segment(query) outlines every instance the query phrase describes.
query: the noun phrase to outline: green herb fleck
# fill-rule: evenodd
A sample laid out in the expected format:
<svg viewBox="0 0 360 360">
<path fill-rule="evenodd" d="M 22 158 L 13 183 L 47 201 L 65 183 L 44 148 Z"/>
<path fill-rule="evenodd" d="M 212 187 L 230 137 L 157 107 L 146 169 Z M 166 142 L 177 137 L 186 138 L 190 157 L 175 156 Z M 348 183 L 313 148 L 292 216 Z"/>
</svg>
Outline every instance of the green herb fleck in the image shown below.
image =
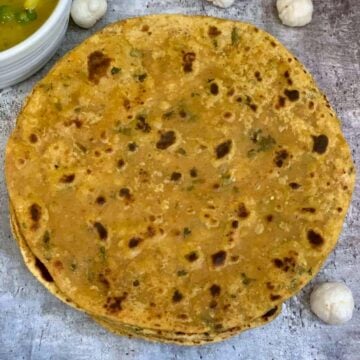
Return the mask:
<svg viewBox="0 0 360 360">
<path fill-rule="evenodd" d="M 8 22 L 13 21 L 15 17 L 15 13 L 13 9 L 9 6 L 5 5 L 1 6 L 0 7 L 0 23 L 4 23 Z"/>
<path fill-rule="evenodd" d="M 218 46 L 218 41 L 215 39 L 213 39 L 212 42 L 214 47 L 217 48 Z"/>
<path fill-rule="evenodd" d="M 132 57 L 142 57 L 143 55 L 142 51 L 138 49 L 133 48 L 132 50 L 131 48 L 130 55 Z"/>
<path fill-rule="evenodd" d="M 181 148 L 180 148 L 176 150 L 176 154 L 177 153 L 184 156 L 187 154 L 185 149 Z"/>
<path fill-rule="evenodd" d="M 70 265 L 70 270 L 74 272 L 77 268 L 77 264 L 73 261 Z"/>
<path fill-rule="evenodd" d="M 245 273 L 241 273 L 242 281 L 243 284 L 247 286 L 248 285 L 253 281 L 255 281 L 255 279 L 252 279 L 248 277 Z"/>
<path fill-rule="evenodd" d="M 232 183 L 233 181 L 231 175 L 231 173 L 230 172 L 226 172 L 221 175 L 222 185 L 228 185 Z"/>
<path fill-rule="evenodd" d="M 194 186 L 192 185 L 189 186 L 185 189 L 188 191 L 192 191 L 194 188 Z"/>
<path fill-rule="evenodd" d="M 192 180 L 192 183 L 195 184 L 202 184 L 206 182 L 206 180 L 201 178 L 196 179 Z"/>
<path fill-rule="evenodd" d="M 116 130 L 120 133 L 126 136 L 131 136 L 131 128 L 127 127 L 120 126 L 120 127 Z"/>
<path fill-rule="evenodd" d="M 231 37 L 231 41 L 233 46 L 237 45 L 239 43 L 240 39 L 239 32 L 238 34 L 238 30 L 235 26 L 232 30 Z"/>
<path fill-rule="evenodd" d="M 88 152 L 87 151 L 87 148 L 83 145 L 80 143 L 76 142 L 75 144 L 79 149 L 80 150 L 84 153 Z"/>
<path fill-rule="evenodd" d="M 163 118 L 165 119 L 169 119 L 174 115 L 174 111 L 172 110 L 170 110 L 168 111 L 163 114 Z"/>
<path fill-rule="evenodd" d="M 106 251 L 105 247 L 101 246 L 99 249 L 99 252 L 101 260 L 104 261 L 106 260 Z"/>
<path fill-rule="evenodd" d="M 24 24 L 28 23 L 37 19 L 37 12 L 34 10 L 26 9 L 16 14 L 16 19 L 18 23 Z"/>
<path fill-rule="evenodd" d="M 54 105 L 57 110 L 59 111 L 63 110 L 61 109 L 63 108 L 61 103 L 60 102 L 56 102 Z"/>
<path fill-rule="evenodd" d="M 192 92 L 191 95 L 191 97 L 200 96 L 200 94 L 196 92 Z"/>
<path fill-rule="evenodd" d="M 48 230 L 46 230 L 43 236 L 43 240 L 42 238 L 44 244 L 49 244 L 50 240 L 50 235 Z"/>
<path fill-rule="evenodd" d="M 276 143 L 274 139 L 269 135 L 267 136 L 261 137 L 258 143 L 259 149 L 258 151 L 266 151 L 271 149 Z"/>
<path fill-rule="evenodd" d="M 247 154 L 247 157 L 252 158 L 254 158 L 257 153 L 257 150 L 255 149 L 250 149 Z"/>
<path fill-rule="evenodd" d="M 121 72 L 121 68 L 116 67 L 112 67 L 111 72 L 112 76 L 113 75 L 117 74 Z"/>
<path fill-rule="evenodd" d="M 255 148 L 249 150 L 247 154 L 249 158 L 250 158 L 254 157 L 257 153 L 262 152 L 264 152 L 272 149 L 276 143 L 274 139 L 271 135 L 267 135 L 267 136 L 263 134 L 261 129 L 257 129 L 250 134 L 250 140 L 255 144 Z"/>
<path fill-rule="evenodd" d="M 183 230 L 183 237 L 185 238 L 191 235 L 192 231 L 187 227 L 186 226 Z"/>
<path fill-rule="evenodd" d="M 184 270 L 181 270 L 177 271 L 177 276 L 182 277 L 187 275 L 188 273 L 188 272 Z"/>
</svg>

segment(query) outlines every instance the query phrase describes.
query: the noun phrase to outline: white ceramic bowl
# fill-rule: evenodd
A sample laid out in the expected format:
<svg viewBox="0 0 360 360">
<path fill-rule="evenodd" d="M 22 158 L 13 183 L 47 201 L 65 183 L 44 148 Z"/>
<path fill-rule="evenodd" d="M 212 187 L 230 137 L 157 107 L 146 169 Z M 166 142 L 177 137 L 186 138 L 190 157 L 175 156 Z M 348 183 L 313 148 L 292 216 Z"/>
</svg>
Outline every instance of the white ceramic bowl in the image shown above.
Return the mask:
<svg viewBox="0 0 360 360">
<path fill-rule="evenodd" d="M 9 49 L 0 52 L 0 89 L 13 85 L 27 78 L 43 67 L 55 53 L 59 46 L 65 34 L 68 24 L 72 0 L 58 0 L 58 3 L 52 13 L 46 21 L 35 33 L 20 43 Z"/>
</svg>

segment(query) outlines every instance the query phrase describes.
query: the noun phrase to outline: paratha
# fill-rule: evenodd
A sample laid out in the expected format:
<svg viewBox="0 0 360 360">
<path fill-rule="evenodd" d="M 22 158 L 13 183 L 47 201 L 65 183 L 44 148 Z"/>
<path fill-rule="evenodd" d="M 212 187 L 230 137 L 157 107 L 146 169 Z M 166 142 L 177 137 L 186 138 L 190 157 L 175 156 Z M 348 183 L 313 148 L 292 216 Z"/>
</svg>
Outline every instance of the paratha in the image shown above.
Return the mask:
<svg viewBox="0 0 360 360">
<path fill-rule="evenodd" d="M 353 190 L 355 174 L 350 152 L 335 113 L 307 71 L 275 38 L 251 25 L 216 18 L 175 15 L 157 15 L 127 20 L 110 25 L 67 54 L 34 89 L 23 109 L 7 147 L 6 158 L 6 177 L 10 198 L 21 233 L 34 256 L 44 264 L 60 292 L 89 314 L 95 314 L 107 323 L 142 329 L 157 329 L 162 333 L 211 334 L 241 331 L 241 324 L 251 324 L 301 289 L 317 272 L 337 241 Z"/>
<path fill-rule="evenodd" d="M 135 336 L 147 340 L 174 343 L 185 345 L 196 345 L 219 341 L 223 340 L 232 335 L 255 327 L 262 326 L 276 318 L 281 312 L 281 305 L 275 309 L 271 309 L 264 315 L 259 318 L 254 320 L 253 323 L 241 325 L 238 329 L 221 333 L 217 331 L 215 335 L 210 333 L 200 334 L 189 334 L 176 332 L 172 334 L 163 332 L 155 329 L 144 329 L 137 327 L 125 326 L 122 324 L 112 323 L 103 318 L 92 315 L 93 319 L 108 330 L 118 335 L 131 337 Z M 82 311 L 82 309 L 63 294 L 57 287 L 45 266 L 35 256 L 31 251 L 19 231 L 17 222 L 15 216 L 12 211 L 10 205 L 10 221 L 11 227 L 14 237 L 17 241 L 23 258 L 26 265 L 30 271 L 42 284 L 50 292 L 66 304 L 71 306 L 78 310 Z"/>
</svg>

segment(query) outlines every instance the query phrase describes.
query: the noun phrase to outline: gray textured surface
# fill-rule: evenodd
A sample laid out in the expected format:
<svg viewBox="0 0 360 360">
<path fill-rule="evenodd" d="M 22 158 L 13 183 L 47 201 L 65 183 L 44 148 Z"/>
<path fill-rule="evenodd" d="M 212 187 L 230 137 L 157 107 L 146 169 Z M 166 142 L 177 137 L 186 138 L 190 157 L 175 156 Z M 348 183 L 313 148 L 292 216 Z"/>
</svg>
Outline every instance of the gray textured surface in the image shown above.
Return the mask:
<svg viewBox="0 0 360 360">
<path fill-rule="evenodd" d="M 360 360 L 360 189 L 358 183 L 339 244 L 316 279 L 299 294 L 285 304 L 282 315 L 268 326 L 248 332 L 219 344 L 190 348 L 156 344 L 114 336 L 98 326 L 85 315 L 68 307 L 49 294 L 32 276 L 26 269 L 10 232 L 8 221 L 7 199 L 2 169 L 0 173 L 0 360 L 17 359 L 75 359 L 139 359 L 143 360 L 188 359 L 318 359 Z M 360 36 L 360 2 L 356 0 L 315 0 L 315 12 L 313 22 L 303 29 L 290 29 L 283 26 L 278 21 L 273 0 L 237 0 L 233 8 L 220 10 L 201 0 L 111 0 L 107 17 L 97 24 L 96 30 L 114 20 L 142 14 L 166 12 L 171 13 L 206 14 L 252 22 L 276 36 L 303 62 L 314 75 L 319 85 L 326 93 L 342 120 L 345 134 L 350 143 L 359 170 L 360 166 L 359 146 L 360 142 Z M 330 280 L 344 281 L 352 290 L 357 304 L 353 320 L 342 326 L 327 326 L 316 319 L 309 309 L 309 294 L 315 283 Z M 58 58 L 93 32 L 81 30 L 71 25 L 63 45 L 49 65 L 37 75 L 15 87 L 0 91 L 0 163 L 3 170 L 4 152 L 6 141 L 14 125 L 16 116 L 26 95 L 37 80 L 41 78 Z"/>
</svg>

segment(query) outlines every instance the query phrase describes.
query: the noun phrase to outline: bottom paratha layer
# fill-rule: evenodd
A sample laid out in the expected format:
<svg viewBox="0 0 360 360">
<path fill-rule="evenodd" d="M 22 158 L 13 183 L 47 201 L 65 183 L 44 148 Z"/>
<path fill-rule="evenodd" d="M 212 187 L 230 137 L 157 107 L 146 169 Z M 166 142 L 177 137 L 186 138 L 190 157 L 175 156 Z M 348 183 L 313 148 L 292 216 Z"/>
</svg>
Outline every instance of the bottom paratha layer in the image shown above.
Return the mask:
<svg viewBox="0 0 360 360">
<path fill-rule="evenodd" d="M 233 329 L 229 329 L 225 331 L 212 333 L 208 332 L 201 334 L 194 334 L 182 332 L 170 332 L 154 329 L 145 329 L 141 328 L 114 322 L 107 320 L 100 316 L 89 314 L 96 322 L 109 331 L 121 336 L 136 337 L 146 340 L 153 341 L 158 341 L 168 343 L 174 343 L 182 345 L 198 345 L 221 341 L 238 334 L 249 329 L 262 326 L 275 319 L 281 312 L 281 307 L 277 306 L 276 308 L 271 309 L 261 317 L 250 322 L 239 326 Z M 26 265 L 30 271 L 42 284 L 51 293 L 63 302 L 78 310 L 85 311 L 60 291 L 44 264 L 32 253 L 20 231 L 17 222 L 14 212 L 10 209 L 10 221 L 13 234 L 19 246 L 23 258 Z"/>
</svg>

